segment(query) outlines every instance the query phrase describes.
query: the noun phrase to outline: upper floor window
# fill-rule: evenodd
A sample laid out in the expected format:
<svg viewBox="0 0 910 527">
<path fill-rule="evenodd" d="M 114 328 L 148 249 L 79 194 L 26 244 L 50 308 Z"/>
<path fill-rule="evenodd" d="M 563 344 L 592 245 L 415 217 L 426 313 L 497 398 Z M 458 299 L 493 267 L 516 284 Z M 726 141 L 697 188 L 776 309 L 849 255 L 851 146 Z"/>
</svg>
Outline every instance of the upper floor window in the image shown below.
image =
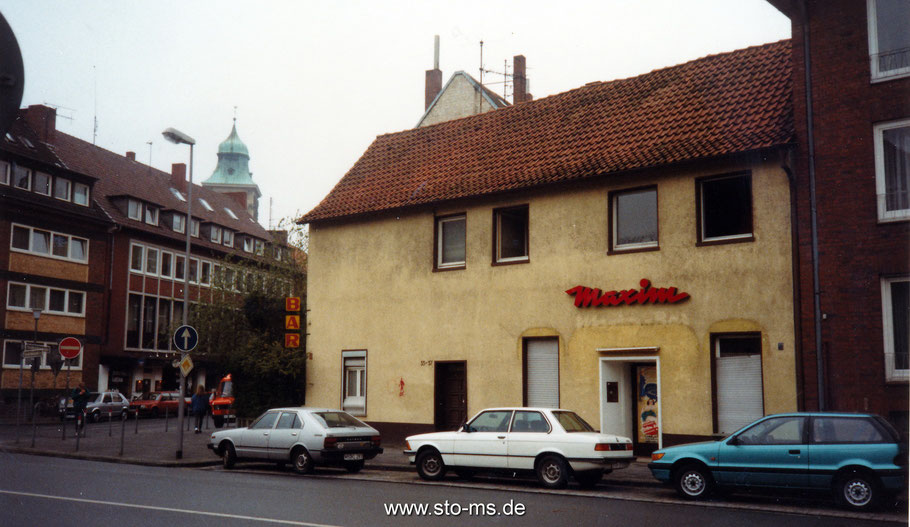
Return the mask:
<svg viewBox="0 0 910 527">
<path fill-rule="evenodd" d="M 872 81 L 882 80 L 910 75 L 910 32 L 907 27 L 910 22 L 910 0 L 867 0 L 867 10 L 870 60 Z"/>
<path fill-rule="evenodd" d="M 51 176 L 43 172 L 37 171 L 34 174 L 33 191 L 42 195 L 51 196 Z"/>
<path fill-rule="evenodd" d="M 172 229 L 176 232 L 182 233 L 185 232 L 185 216 L 178 214 L 174 214 L 172 218 Z"/>
<path fill-rule="evenodd" d="M 876 175 L 877 208 L 879 221 L 892 221 L 910 218 L 910 119 L 900 121 L 880 124 L 874 126 L 874 140 Z"/>
<path fill-rule="evenodd" d="M 71 183 L 68 179 L 56 177 L 54 181 L 54 197 L 66 201 L 70 201 L 70 195 Z"/>
<path fill-rule="evenodd" d="M 610 251 L 619 251 L 658 248 L 658 238 L 657 187 L 619 191 L 611 193 L 609 202 L 610 240 Z"/>
<path fill-rule="evenodd" d="M 884 347 L 886 372 L 886 381 L 905 381 L 910 380 L 910 277 L 905 277 L 881 279 Z"/>
<path fill-rule="evenodd" d="M 255 253 L 258 255 L 262 256 L 264 253 L 264 242 L 260 240 L 255 240 Z"/>
<path fill-rule="evenodd" d="M 252 252 L 253 250 L 253 241 L 250 237 L 247 237 L 243 238 L 243 250 L 246 252 Z"/>
<path fill-rule="evenodd" d="M 152 225 L 158 225 L 158 208 L 146 205 L 145 212 L 145 222 Z"/>
<path fill-rule="evenodd" d="M 7 309 L 25 311 L 35 309 L 39 309 L 50 314 L 63 314 L 77 316 L 84 316 L 85 292 L 52 288 L 30 284 L 23 284 L 10 282 L 7 297 Z"/>
<path fill-rule="evenodd" d="M 9 163 L 4 161 L 0 161 L 0 184 L 8 185 L 9 183 L 10 167 Z"/>
<path fill-rule="evenodd" d="M 199 237 L 200 227 L 200 221 L 192 218 L 191 223 L 191 236 L 195 237 Z"/>
<path fill-rule="evenodd" d="M 529 258 L 529 228 L 528 205 L 494 210 L 494 238 L 495 242 L 494 253 L 494 263 L 501 263 L 526 262 Z"/>
<path fill-rule="evenodd" d="M 234 235 L 233 231 L 232 231 L 225 229 L 223 232 L 223 242 L 225 246 L 233 247 L 233 243 Z"/>
<path fill-rule="evenodd" d="M 13 174 L 13 183 L 15 187 L 26 190 L 31 190 L 31 170 L 28 169 L 19 165 L 14 165 Z"/>
<path fill-rule="evenodd" d="M 441 269 L 464 268 L 466 263 L 466 217 L 463 213 L 459 215 L 436 218 L 436 268 Z"/>
<path fill-rule="evenodd" d="M 221 228 L 218 226 L 212 225 L 210 233 L 210 240 L 215 243 L 221 243 Z"/>
<path fill-rule="evenodd" d="M 89 206 L 89 189 L 88 185 L 81 184 L 75 182 L 73 190 L 73 202 L 79 205 L 85 206 Z"/>
<path fill-rule="evenodd" d="M 753 239 L 751 175 L 746 173 L 705 178 L 696 180 L 697 196 L 698 242 L 747 241 Z"/>
<path fill-rule="evenodd" d="M 128 218 L 135 220 L 140 221 L 142 217 L 142 207 L 140 201 L 130 199 L 128 202 Z"/>
<path fill-rule="evenodd" d="M 88 240 L 83 238 L 21 225 L 12 224 L 11 248 L 17 252 L 25 252 L 45 256 L 53 257 L 81 262 L 87 262 L 88 246 Z"/>
</svg>

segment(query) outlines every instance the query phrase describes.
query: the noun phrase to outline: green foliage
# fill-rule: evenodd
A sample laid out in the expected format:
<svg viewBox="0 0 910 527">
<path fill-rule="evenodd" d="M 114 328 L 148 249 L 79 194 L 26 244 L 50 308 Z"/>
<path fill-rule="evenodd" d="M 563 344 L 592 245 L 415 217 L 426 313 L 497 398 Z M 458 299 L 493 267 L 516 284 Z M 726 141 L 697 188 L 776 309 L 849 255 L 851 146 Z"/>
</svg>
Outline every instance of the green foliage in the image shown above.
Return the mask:
<svg viewBox="0 0 910 527">
<path fill-rule="evenodd" d="M 200 342 L 193 356 L 201 359 L 212 371 L 233 375 L 236 414 L 242 418 L 251 418 L 272 407 L 301 405 L 305 403 L 306 371 L 306 353 L 302 329 L 300 349 L 284 349 L 285 297 L 289 295 L 300 296 L 305 307 L 305 253 L 295 248 L 284 247 L 281 259 L 235 260 L 219 262 L 220 270 L 213 278 L 212 296 L 195 305 L 190 313 L 191 324 L 200 332 Z M 306 234 L 297 232 L 298 243 L 305 244 Z M 301 308 L 301 328 L 305 328 L 305 308 Z"/>
</svg>

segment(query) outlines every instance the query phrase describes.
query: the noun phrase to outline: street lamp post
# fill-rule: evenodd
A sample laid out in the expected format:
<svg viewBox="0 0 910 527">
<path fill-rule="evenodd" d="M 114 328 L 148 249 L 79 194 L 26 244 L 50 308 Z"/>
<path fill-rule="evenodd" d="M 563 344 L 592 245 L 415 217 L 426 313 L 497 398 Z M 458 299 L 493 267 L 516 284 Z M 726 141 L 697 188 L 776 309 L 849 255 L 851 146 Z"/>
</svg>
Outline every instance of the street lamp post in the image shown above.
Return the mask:
<svg viewBox="0 0 910 527">
<path fill-rule="evenodd" d="M 190 279 L 189 270 L 191 250 L 191 241 L 192 219 L 191 215 L 192 203 L 193 159 L 193 149 L 196 141 L 191 137 L 173 128 L 168 128 L 161 134 L 170 142 L 177 144 L 187 144 L 190 148 L 189 177 L 187 188 L 187 214 L 184 226 L 186 235 L 184 271 L 184 301 L 182 317 L 182 325 L 187 325 L 188 321 L 189 299 L 188 295 Z M 185 376 L 181 367 L 180 372 L 180 383 L 178 407 L 178 448 L 176 452 L 176 459 L 183 459 L 183 430 L 185 415 Z M 181 363 L 186 356 L 186 352 L 181 351 Z"/>
</svg>

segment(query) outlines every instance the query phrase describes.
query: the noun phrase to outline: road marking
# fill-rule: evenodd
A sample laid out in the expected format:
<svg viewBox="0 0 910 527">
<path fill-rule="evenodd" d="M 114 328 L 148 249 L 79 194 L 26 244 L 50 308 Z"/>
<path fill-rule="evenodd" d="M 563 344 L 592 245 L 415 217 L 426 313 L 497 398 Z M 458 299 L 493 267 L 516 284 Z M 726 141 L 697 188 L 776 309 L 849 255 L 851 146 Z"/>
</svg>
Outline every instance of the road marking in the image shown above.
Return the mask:
<svg viewBox="0 0 910 527">
<path fill-rule="evenodd" d="M 235 519 L 309 527 L 339 527 L 330 525 L 287 520 L 273 519 L 222 513 L 198 511 L 182 509 L 106 501 L 41 494 L 0 489 L 0 494 L 5 494 L 49 499 L 94 504 L 170 512 Z"/>
</svg>

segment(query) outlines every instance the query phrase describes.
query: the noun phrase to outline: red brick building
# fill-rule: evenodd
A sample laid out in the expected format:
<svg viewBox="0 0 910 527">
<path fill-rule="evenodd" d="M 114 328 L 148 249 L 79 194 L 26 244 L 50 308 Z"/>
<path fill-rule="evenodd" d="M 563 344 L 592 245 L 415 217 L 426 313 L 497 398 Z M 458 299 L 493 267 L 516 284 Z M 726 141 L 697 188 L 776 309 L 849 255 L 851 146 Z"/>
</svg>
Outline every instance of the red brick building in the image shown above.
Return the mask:
<svg viewBox="0 0 910 527">
<path fill-rule="evenodd" d="M 801 406 L 807 409 L 870 411 L 885 416 L 906 430 L 908 410 L 908 318 L 908 290 L 910 286 L 910 30 L 910 0 L 808 0 L 769 0 L 792 20 L 794 119 L 797 143 L 791 164 L 796 190 L 799 290 L 798 320 L 801 336 Z"/>
</svg>

